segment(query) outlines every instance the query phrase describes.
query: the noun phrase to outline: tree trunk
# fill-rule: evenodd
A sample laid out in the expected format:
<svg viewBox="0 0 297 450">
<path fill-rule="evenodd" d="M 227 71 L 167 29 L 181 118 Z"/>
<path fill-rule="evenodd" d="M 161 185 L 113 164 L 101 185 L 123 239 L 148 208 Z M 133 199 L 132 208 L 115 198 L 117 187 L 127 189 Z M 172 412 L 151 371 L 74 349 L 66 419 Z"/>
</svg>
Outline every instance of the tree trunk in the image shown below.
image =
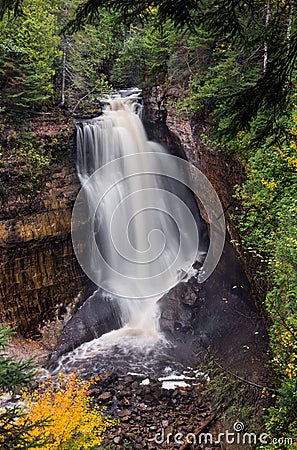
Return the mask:
<svg viewBox="0 0 297 450">
<path fill-rule="evenodd" d="M 288 25 L 287 30 L 287 50 L 289 53 L 290 47 L 291 35 L 293 19 L 294 8 L 294 4 L 292 0 L 290 4 L 290 9 Z"/>
<path fill-rule="evenodd" d="M 267 67 L 268 61 L 268 45 L 266 39 L 264 42 L 264 48 L 263 67 L 263 71 L 265 75 Z M 266 7 L 265 25 L 265 29 L 267 29 L 269 23 L 270 17 L 270 3 L 268 0 Z"/>
<path fill-rule="evenodd" d="M 63 44 L 63 48 L 62 67 L 62 77 L 61 96 L 61 106 L 64 107 L 65 105 L 65 93 L 66 75 L 66 41 L 64 38 Z"/>
</svg>

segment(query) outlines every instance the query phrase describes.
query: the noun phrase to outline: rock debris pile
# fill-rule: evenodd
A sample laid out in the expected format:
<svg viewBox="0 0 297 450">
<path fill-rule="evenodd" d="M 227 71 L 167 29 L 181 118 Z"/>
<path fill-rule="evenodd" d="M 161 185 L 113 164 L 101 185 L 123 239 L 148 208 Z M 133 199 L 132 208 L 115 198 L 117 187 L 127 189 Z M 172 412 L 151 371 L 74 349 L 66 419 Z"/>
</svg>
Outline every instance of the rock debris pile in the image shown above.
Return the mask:
<svg viewBox="0 0 297 450">
<path fill-rule="evenodd" d="M 164 388 L 164 381 L 157 379 L 148 379 L 141 375 L 129 374 L 122 377 L 114 372 L 108 372 L 98 377 L 92 388 L 93 401 L 113 417 L 118 418 L 120 422 L 115 426 L 107 430 L 102 447 L 115 450 L 122 449 L 148 450 L 167 449 L 210 449 L 221 448 L 220 445 L 205 443 L 199 444 L 199 430 L 205 434 L 215 417 L 210 400 L 204 392 L 204 387 L 193 375 L 189 375 L 190 382 L 186 379 L 181 383 L 177 376 L 177 383 L 184 386 L 173 386 L 176 381 L 170 381 L 171 389 Z"/>
</svg>

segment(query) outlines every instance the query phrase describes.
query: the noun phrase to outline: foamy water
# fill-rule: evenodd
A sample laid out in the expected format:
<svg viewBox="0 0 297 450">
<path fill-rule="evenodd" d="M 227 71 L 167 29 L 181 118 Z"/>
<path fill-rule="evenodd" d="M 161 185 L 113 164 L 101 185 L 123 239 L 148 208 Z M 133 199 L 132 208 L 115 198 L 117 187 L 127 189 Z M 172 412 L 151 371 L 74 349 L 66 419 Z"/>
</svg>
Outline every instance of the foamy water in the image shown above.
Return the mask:
<svg viewBox="0 0 297 450">
<path fill-rule="evenodd" d="M 135 329 L 125 326 L 124 328 L 107 333 L 99 338 L 83 344 L 73 351 L 66 354 L 61 357 L 51 372 L 54 375 L 63 370 L 67 373 L 77 370 L 81 376 L 88 376 L 97 374 L 109 370 L 114 370 L 121 374 L 132 372 L 146 376 L 154 374 L 158 374 L 163 375 L 174 372 L 181 372 L 184 366 L 177 361 L 174 344 L 170 343 L 159 333 L 146 333 L 141 329 Z"/>
</svg>

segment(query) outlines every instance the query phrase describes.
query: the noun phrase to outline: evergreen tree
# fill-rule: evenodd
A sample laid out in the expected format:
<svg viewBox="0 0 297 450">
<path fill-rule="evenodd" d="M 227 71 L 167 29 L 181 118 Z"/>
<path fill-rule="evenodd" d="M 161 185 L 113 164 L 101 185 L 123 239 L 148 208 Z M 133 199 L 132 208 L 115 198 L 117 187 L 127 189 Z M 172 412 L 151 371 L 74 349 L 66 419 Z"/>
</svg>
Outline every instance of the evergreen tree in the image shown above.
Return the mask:
<svg viewBox="0 0 297 450">
<path fill-rule="evenodd" d="M 231 119 L 224 124 L 223 133 L 234 136 L 238 132 L 249 127 L 250 123 L 263 111 L 267 111 L 260 135 L 266 135 L 273 124 L 276 115 L 282 115 L 283 110 L 287 107 L 289 98 L 294 88 L 292 78 L 296 64 L 297 52 L 296 1 L 290 0 L 279 1 L 275 0 L 251 0 L 247 1 L 229 0 L 191 0 L 183 1 L 163 0 L 159 1 L 149 0 L 145 2 L 138 0 L 88 0 L 78 6 L 75 18 L 68 23 L 69 30 L 75 31 L 87 22 L 98 20 L 98 10 L 103 6 L 117 12 L 126 23 L 146 21 L 150 16 L 153 10 L 156 14 L 160 25 L 168 19 L 172 20 L 179 31 L 186 28 L 196 32 L 202 28 L 215 40 L 219 43 L 223 41 L 231 45 L 235 53 L 235 65 L 240 67 L 233 83 L 229 83 L 229 89 L 224 89 L 225 100 L 221 104 L 224 108 L 224 116 Z"/>
<path fill-rule="evenodd" d="M 110 79 L 110 72 L 119 49 L 122 47 L 124 38 L 124 29 L 122 25 L 115 24 L 114 17 L 103 10 L 100 14 L 100 24 L 86 25 L 83 30 L 79 31 L 72 36 L 66 35 L 65 40 L 66 57 L 65 66 L 66 71 L 65 78 L 66 94 L 73 109 L 84 97 L 89 103 L 92 98 L 96 101 L 93 103 L 98 105 L 98 98 L 103 93 L 111 90 Z"/>
<path fill-rule="evenodd" d="M 28 0 L 23 3 L 23 15 L 15 18 L 8 12 L 3 19 L 0 32 L 0 75 L 1 97 L 0 106 L 10 115 L 22 117 L 33 109 L 40 109 L 49 102 L 54 94 L 55 60 L 61 56 L 58 46 L 60 39 L 57 33 L 56 15 L 57 9 L 55 3 L 45 2 L 41 0 L 34 0 L 30 3 Z"/>
</svg>

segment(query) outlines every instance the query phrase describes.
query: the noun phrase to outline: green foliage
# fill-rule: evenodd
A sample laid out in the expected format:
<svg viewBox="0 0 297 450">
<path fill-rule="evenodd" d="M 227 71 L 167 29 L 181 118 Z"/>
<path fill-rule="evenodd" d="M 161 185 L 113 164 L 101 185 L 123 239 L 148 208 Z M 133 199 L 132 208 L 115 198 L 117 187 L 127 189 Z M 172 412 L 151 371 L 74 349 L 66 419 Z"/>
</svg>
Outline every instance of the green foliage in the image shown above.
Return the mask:
<svg viewBox="0 0 297 450">
<path fill-rule="evenodd" d="M 98 21 L 92 25 L 87 25 L 73 36 L 65 35 L 61 36 L 61 31 L 64 25 L 72 15 L 77 4 L 77 0 L 50 1 L 34 0 L 23 0 L 22 5 L 22 14 L 15 17 L 7 11 L 3 16 L 0 33 L 0 84 L 1 88 L 0 107 L 2 112 L 17 119 L 23 119 L 34 111 L 44 111 L 59 103 L 64 107 L 74 108 L 79 101 L 81 110 L 83 104 L 81 99 L 88 96 L 87 101 L 98 105 L 98 95 L 111 90 L 109 79 L 110 71 L 117 53 L 121 47 L 124 37 L 124 26 L 118 23 L 115 16 L 109 14 L 104 10 L 98 12 Z"/>
<path fill-rule="evenodd" d="M 180 105 L 182 109 L 186 109 L 190 115 L 202 110 L 206 107 L 212 110 L 215 106 L 215 114 L 217 119 L 222 121 L 226 120 L 224 109 L 229 100 L 230 90 L 236 81 L 240 79 L 239 69 L 235 63 L 235 55 L 228 43 L 223 42 L 214 46 L 212 41 L 205 41 L 205 45 L 203 53 L 204 59 L 203 63 L 198 70 L 194 70 L 189 80 L 189 87 L 186 98 Z"/>
<path fill-rule="evenodd" d="M 57 33 L 56 15 L 57 11 L 55 4 L 39 0 L 23 2 L 23 16 L 13 19 L 7 14 L 2 21 L 0 35 L 1 48 L 0 65 L 1 105 L 5 110 L 7 114 L 16 117 L 22 117 L 33 109 L 39 109 L 46 105 L 48 101 L 52 99 L 54 92 L 53 82 L 55 73 L 54 64 L 61 55 L 58 46 L 60 39 Z"/>
<path fill-rule="evenodd" d="M 111 82 L 115 87 L 130 86 L 136 86 L 143 87 L 145 78 L 147 55 L 145 54 L 144 41 L 144 31 L 140 29 L 139 30 L 133 29 L 128 37 L 125 41 L 124 45 L 117 58 L 111 72 Z"/>
<path fill-rule="evenodd" d="M 65 53 L 65 79 L 67 102 L 74 109 L 78 101 L 80 109 L 84 106 L 83 110 L 89 109 L 93 106 L 98 108 L 99 98 L 104 93 L 111 91 L 110 78 L 110 72 L 117 54 L 122 45 L 124 37 L 124 26 L 117 24 L 114 17 L 102 10 L 100 13 L 100 22 L 91 25 L 87 25 L 73 36 L 65 36 L 62 43 L 62 46 Z"/>
<path fill-rule="evenodd" d="M 281 393 L 277 399 L 275 407 L 270 408 L 266 422 L 271 438 L 281 436 L 296 439 L 297 435 L 296 406 L 297 402 L 297 306 L 297 203 L 296 191 L 297 179 L 297 147 L 296 143 L 297 127 L 297 115 L 293 105 L 291 116 L 283 120 L 284 135 L 274 143 L 270 137 L 264 145 L 258 148 L 249 160 L 248 171 L 248 177 L 243 186 L 238 188 L 238 196 L 242 202 L 243 210 L 240 217 L 240 227 L 243 234 L 244 248 L 266 265 L 266 276 L 270 282 L 270 288 L 265 301 L 265 306 L 271 320 L 270 333 L 270 344 L 274 355 L 273 363 L 281 385 Z"/>
<path fill-rule="evenodd" d="M 183 90 L 188 88 L 189 84 L 193 79 L 207 73 L 209 66 L 213 46 L 215 45 L 210 35 L 201 28 L 198 28 L 194 34 L 185 31 L 175 36 L 176 42 L 171 53 L 168 65 L 168 71 L 169 81 L 172 86 L 182 86 Z M 192 112 L 196 112 L 197 108 L 194 106 L 193 102 L 189 103 L 189 90 L 185 99 Z"/>
<path fill-rule="evenodd" d="M 13 11 L 14 16 L 17 16 L 22 14 L 22 0 L 1 0 L 0 5 L 0 20 L 2 20 L 5 14 L 6 13 L 12 11 Z"/>
<path fill-rule="evenodd" d="M 292 440 L 292 444 L 285 447 L 281 444 L 267 447 L 273 449 L 277 448 L 281 449 L 285 448 L 294 450 L 296 448 L 297 432 L 297 420 L 296 416 L 297 404 L 297 377 L 295 376 L 283 383 L 277 403 L 277 407 L 269 407 L 269 414 L 266 418 L 266 427 L 268 434 L 271 439 L 278 436 Z"/>
<path fill-rule="evenodd" d="M 257 388 L 245 383 L 223 369 L 219 362 L 209 353 L 204 354 L 206 355 L 202 355 L 202 362 L 198 368 L 201 373 L 201 383 L 205 385 L 204 394 L 209 396 L 217 412 L 217 416 L 222 418 L 233 424 L 239 421 L 244 423 L 246 429 L 253 432 L 257 432 L 259 428 L 259 419 L 256 413 L 256 402 L 262 395 L 261 389 Z M 209 377 L 209 381 L 205 383 L 205 377 Z"/>
<path fill-rule="evenodd" d="M 185 31 L 179 32 L 175 29 L 172 21 L 168 20 L 160 26 L 157 21 L 156 15 L 153 11 L 150 16 L 149 24 L 134 26 L 131 25 L 127 32 L 123 48 L 118 54 L 111 72 L 111 81 L 114 86 L 137 86 L 145 88 L 154 86 L 158 84 L 165 84 L 168 90 L 172 89 L 175 90 L 179 89 L 179 96 L 183 94 L 188 86 L 188 82 L 195 73 L 202 73 L 208 66 L 209 55 L 212 41 L 203 30 L 198 30 L 195 35 Z M 179 101 L 175 104 L 172 103 L 172 107 L 181 107 L 181 102 Z M 185 104 L 188 99 L 184 99 Z"/>
<path fill-rule="evenodd" d="M 151 26 L 131 26 L 125 40 L 123 48 L 118 55 L 114 66 L 111 72 L 111 80 L 114 86 L 134 86 L 145 87 L 155 85 L 165 81 L 168 69 L 170 58 L 177 44 L 176 33 L 171 22 L 166 22 L 160 28 L 156 24 L 156 18 L 152 13 L 150 22 Z"/>
<path fill-rule="evenodd" d="M 15 192 L 27 198 L 35 198 L 40 191 L 49 166 L 52 159 L 50 150 L 46 147 L 46 142 L 34 138 L 30 133 L 26 133 L 25 135 L 5 151 L 5 157 L 2 165 L 0 161 L 0 190 L 3 202 L 9 194 L 7 187 L 12 184 L 16 185 Z M 3 157 L 4 153 L 0 156 Z"/>
<path fill-rule="evenodd" d="M 33 376 L 32 368 L 32 360 L 25 361 L 21 360 L 17 360 L 13 357 L 7 355 L 6 349 L 9 344 L 9 340 L 12 334 L 12 330 L 4 327 L 0 324 L 0 386 L 2 391 L 12 391 L 16 388 L 31 381 Z"/>
</svg>

